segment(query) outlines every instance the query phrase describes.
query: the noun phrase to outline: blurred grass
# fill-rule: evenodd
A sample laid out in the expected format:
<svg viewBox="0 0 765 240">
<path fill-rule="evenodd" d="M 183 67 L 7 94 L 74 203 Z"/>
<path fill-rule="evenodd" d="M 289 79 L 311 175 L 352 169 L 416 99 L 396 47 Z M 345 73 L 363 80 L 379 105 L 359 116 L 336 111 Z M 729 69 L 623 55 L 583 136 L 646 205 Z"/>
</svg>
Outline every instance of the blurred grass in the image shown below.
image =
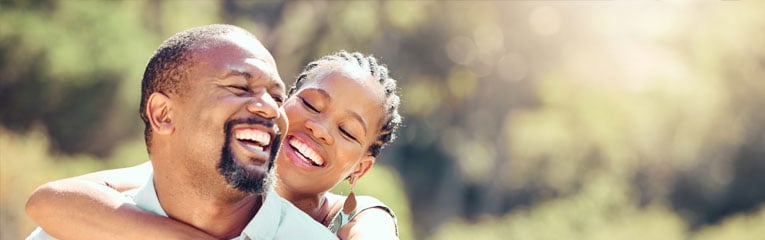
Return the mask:
<svg viewBox="0 0 765 240">
<path fill-rule="evenodd" d="M 595 240 L 618 239 L 684 239 L 687 227 L 681 218 L 675 214 L 668 207 L 658 204 L 639 207 L 635 200 L 635 193 L 629 192 L 627 187 L 617 179 L 601 176 L 591 178 L 582 190 L 570 195 L 552 200 L 538 203 L 531 207 L 517 210 L 504 217 L 499 218 L 491 217 L 484 217 L 479 220 L 480 224 L 458 220 L 452 221 L 443 227 L 432 239 L 470 239 L 479 240 L 502 239 L 590 239 Z"/>
<path fill-rule="evenodd" d="M 0 196 L 2 212 L 2 230 L 0 235 L 2 239 L 21 239 L 30 233 L 36 225 L 24 214 L 24 207 L 26 199 L 36 187 L 48 181 L 82 174 L 98 170 L 130 166 L 146 161 L 145 147 L 142 140 L 126 142 L 116 149 L 115 154 L 109 159 L 105 160 L 86 155 L 76 155 L 72 156 L 53 154 L 49 153 L 48 139 L 42 130 L 36 129 L 22 136 L 0 127 Z"/>
<path fill-rule="evenodd" d="M 430 239 L 448 240 L 453 239 L 489 240 L 512 239 L 539 240 L 576 239 L 605 240 L 611 239 L 638 240 L 646 239 L 663 240 L 681 240 L 685 239 L 700 240 L 722 239 L 729 240 L 746 240 L 761 239 L 765 231 L 761 226 L 765 221 L 765 204 L 753 212 L 737 214 L 724 219 L 720 224 L 714 224 L 695 230 L 690 230 L 687 223 L 665 203 L 656 202 L 646 205 L 639 204 L 634 192 L 630 192 L 628 186 L 617 179 L 602 176 L 593 177 L 584 184 L 585 188 L 570 195 L 537 203 L 532 206 L 516 210 L 503 217 L 486 216 L 474 221 L 459 219 L 451 219 L 436 232 Z"/>
</svg>

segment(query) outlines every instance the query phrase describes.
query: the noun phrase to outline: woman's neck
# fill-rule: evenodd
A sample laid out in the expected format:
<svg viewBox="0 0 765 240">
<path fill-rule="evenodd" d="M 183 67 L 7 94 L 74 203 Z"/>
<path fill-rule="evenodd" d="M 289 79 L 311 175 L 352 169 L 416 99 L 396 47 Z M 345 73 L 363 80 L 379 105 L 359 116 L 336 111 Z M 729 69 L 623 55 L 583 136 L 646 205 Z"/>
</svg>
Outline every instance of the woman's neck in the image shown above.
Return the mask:
<svg viewBox="0 0 765 240">
<path fill-rule="evenodd" d="M 309 215 L 316 221 L 325 225 L 324 221 L 329 213 L 329 205 L 324 192 L 311 194 L 299 193 L 290 189 L 283 184 L 276 183 L 274 186 L 277 193 L 283 198 L 290 202 L 299 209 Z"/>
</svg>

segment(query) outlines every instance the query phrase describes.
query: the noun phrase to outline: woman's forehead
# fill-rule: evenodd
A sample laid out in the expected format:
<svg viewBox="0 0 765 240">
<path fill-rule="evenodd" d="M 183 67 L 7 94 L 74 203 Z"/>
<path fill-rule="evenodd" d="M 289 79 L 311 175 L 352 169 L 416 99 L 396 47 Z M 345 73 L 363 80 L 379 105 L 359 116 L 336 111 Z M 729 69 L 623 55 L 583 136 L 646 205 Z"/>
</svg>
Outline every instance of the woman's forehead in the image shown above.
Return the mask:
<svg viewBox="0 0 765 240">
<path fill-rule="evenodd" d="M 314 83 L 326 81 L 326 79 L 333 79 L 337 78 L 345 80 L 352 80 L 364 85 L 377 86 L 376 81 L 371 81 L 373 78 L 369 71 L 354 63 L 342 61 L 344 62 L 332 62 L 316 69 L 315 73 L 305 79 L 306 83 L 303 86 L 309 85 L 309 83 Z"/>
<path fill-rule="evenodd" d="M 385 99 L 384 90 L 382 85 L 373 80 L 372 76 L 368 74 L 349 74 L 347 71 L 326 71 L 324 74 L 318 75 L 303 85 L 301 91 L 320 91 L 326 93 L 326 96 L 331 99 L 332 103 L 339 107 L 356 113 L 362 116 L 374 128 L 378 119 L 383 118 Z"/>
<path fill-rule="evenodd" d="M 334 94 L 364 96 L 368 96 L 374 99 L 384 100 L 380 97 L 384 95 L 384 90 L 380 84 L 373 80 L 372 76 L 368 74 L 355 74 L 340 70 L 332 70 L 317 74 L 312 79 L 306 79 L 306 83 L 303 84 L 303 88 L 315 88 L 326 89 L 330 92 L 334 92 Z"/>
</svg>

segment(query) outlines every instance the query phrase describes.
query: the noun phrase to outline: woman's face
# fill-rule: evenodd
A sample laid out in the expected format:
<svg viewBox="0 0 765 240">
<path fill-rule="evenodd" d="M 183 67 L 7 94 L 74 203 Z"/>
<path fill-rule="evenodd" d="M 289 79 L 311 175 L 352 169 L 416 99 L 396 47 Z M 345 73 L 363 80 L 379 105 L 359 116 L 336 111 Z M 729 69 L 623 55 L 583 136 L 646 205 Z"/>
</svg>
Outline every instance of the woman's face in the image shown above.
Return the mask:
<svg viewBox="0 0 765 240">
<path fill-rule="evenodd" d="M 381 85 L 367 73 L 352 65 L 333 64 L 318 69 L 317 73 L 307 78 L 300 89 L 284 103 L 284 109 L 289 121 L 288 130 L 276 163 L 279 181 L 292 192 L 300 194 L 313 194 L 327 191 L 351 174 L 363 174 L 374 163 L 374 159 L 367 150 L 377 137 L 383 118 L 384 91 Z"/>
</svg>

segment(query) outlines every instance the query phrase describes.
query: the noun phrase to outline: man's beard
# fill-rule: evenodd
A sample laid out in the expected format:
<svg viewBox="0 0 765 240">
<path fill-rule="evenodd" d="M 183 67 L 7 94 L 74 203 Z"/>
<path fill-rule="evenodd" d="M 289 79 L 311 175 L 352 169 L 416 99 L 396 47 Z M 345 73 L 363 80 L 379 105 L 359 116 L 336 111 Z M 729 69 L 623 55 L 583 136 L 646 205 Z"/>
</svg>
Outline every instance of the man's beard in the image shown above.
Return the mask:
<svg viewBox="0 0 765 240">
<path fill-rule="evenodd" d="M 220 174 L 224 176 L 229 186 L 240 191 L 251 193 L 263 193 L 269 188 L 273 182 L 273 167 L 277 153 L 279 149 L 281 141 L 281 134 L 277 133 L 275 139 L 271 142 L 269 152 L 270 152 L 267 164 L 267 168 L 265 173 L 250 173 L 245 167 L 241 165 L 235 160 L 230 146 L 232 137 L 232 130 L 233 125 L 242 123 L 253 124 L 260 124 L 270 128 L 273 127 L 273 122 L 254 118 L 231 120 L 226 123 L 225 128 L 225 142 L 221 151 L 221 158 L 217 167 Z"/>
</svg>

